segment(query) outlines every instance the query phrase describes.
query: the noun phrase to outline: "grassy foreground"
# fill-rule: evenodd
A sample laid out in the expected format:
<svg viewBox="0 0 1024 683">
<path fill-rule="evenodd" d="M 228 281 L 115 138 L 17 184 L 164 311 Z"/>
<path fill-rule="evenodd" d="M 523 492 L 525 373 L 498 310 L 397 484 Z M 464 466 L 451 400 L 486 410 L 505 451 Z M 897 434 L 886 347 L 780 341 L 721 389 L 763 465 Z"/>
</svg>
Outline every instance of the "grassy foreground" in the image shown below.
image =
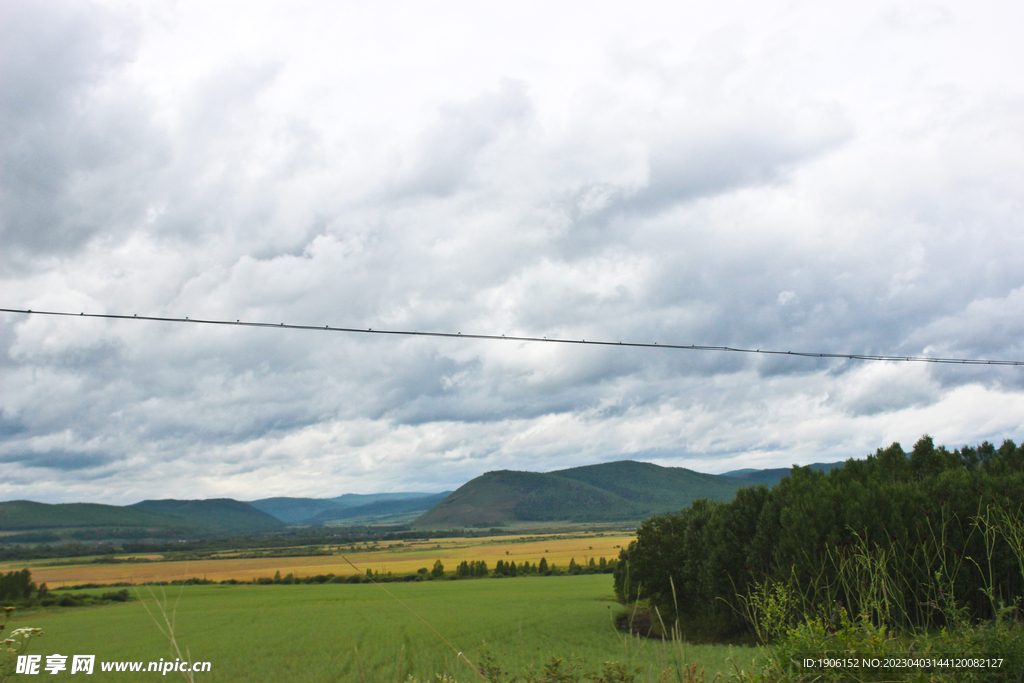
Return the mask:
<svg viewBox="0 0 1024 683">
<path fill-rule="evenodd" d="M 213 663 L 210 673 L 195 674 L 196 681 L 360 681 L 360 666 L 365 682 L 403 681 L 411 674 L 423 680 L 447 671 L 463 682 L 477 679 L 438 636 L 380 588 L 369 584 L 256 586 L 190 586 L 167 589 L 170 607 L 178 596 L 176 621 L 179 646 L 189 648 L 193 659 Z M 538 670 L 553 657 L 580 661 L 590 670 L 609 660 L 645 669 L 637 681 L 658 681 L 658 673 L 672 664 L 670 651 L 659 641 L 638 642 L 615 631 L 611 620 L 620 607 L 614 600 L 610 577 L 603 575 L 387 584 L 386 589 L 425 619 L 454 646 L 478 663 L 486 650 L 505 671 Z M 44 629 L 46 635 L 32 642 L 31 654 L 96 654 L 97 669 L 90 680 L 151 680 L 154 673 L 100 673 L 98 662 L 114 660 L 150 661 L 175 656 L 139 602 L 91 608 L 19 613 L 9 627 L 34 626 Z M 709 672 L 749 669 L 756 649 L 719 646 L 690 646 L 683 656 Z M 44 674 L 49 681 L 71 676 L 66 671 L 56 675 Z"/>
</svg>

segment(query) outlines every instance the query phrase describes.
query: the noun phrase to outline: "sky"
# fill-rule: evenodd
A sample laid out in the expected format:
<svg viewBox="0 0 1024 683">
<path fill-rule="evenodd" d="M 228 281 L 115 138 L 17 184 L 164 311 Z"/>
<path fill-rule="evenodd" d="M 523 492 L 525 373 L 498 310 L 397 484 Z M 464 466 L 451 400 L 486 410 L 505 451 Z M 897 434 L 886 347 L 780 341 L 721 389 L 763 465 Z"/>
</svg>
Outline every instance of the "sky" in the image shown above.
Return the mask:
<svg viewBox="0 0 1024 683">
<path fill-rule="evenodd" d="M 0 308 L 241 320 L 309 325 L 728 346 L 818 352 L 1024 360 L 1024 4 L 1005 2 L 464 2 L 0 0 Z M 126 504 L 153 498 L 270 497 L 451 489 L 491 469 L 544 471 L 629 458 L 713 473 L 864 457 L 896 441 L 908 449 L 925 433 L 949 447 L 1024 438 L 1024 367 L 945 365 L 241 328 L 0 313 L 0 499 Z"/>
</svg>

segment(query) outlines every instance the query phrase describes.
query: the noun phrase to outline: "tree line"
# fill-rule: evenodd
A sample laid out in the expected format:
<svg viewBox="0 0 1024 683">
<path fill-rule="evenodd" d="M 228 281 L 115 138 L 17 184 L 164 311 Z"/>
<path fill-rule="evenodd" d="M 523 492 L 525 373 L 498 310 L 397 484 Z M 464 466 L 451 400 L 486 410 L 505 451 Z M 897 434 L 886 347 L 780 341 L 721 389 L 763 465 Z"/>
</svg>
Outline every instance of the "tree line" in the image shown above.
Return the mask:
<svg viewBox="0 0 1024 683">
<path fill-rule="evenodd" d="M 786 582 L 802 592 L 807 601 L 829 601 L 860 613 L 865 606 L 856 604 L 865 591 L 850 581 L 853 558 L 867 558 L 875 564 L 862 580 L 883 581 L 884 598 L 903 627 L 937 627 L 952 606 L 974 619 L 989 618 L 1024 595 L 1024 449 L 1007 440 L 998 449 L 988 442 L 951 451 L 924 435 L 907 455 L 897 442 L 863 460 L 850 460 L 826 474 L 806 467 L 794 467 L 790 475 L 772 489 L 762 486 L 739 489 L 734 499 L 725 503 L 699 500 L 680 512 L 653 517 L 639 525 L 636 541 L 622 551 L 615 575 L 615 593 L 626 603 L 646 598 L 666 621 L 672 620 L 697 637 L 718 638 L 736 635 L 747 628 L 740 597 L 767 581 Z"/>
<path fill-rule="evenodd" d="M 46 583 L 38 585 L 32 580 L 30 569 L 0 573 L 0 605 L 6 610 L 11 610 L 16 606 L 22 607 L 49 606 L 74 607 L 112 602 L 125 602 L 132 599 L 127 589 L 102 593 L 101 595 L 83 594 L 67 594 L 59 595 L 48 590 Z"/>
<path fill-rule="evenodd" d="M 183 583 L 187 585 L 206 585 L 210 584 L 243 585 L 247 584 L 264 585 L 322 584 L 327 583 L 408 582 L 438 580 L 455 580 L 479 578 L 496 578 L 520 576 L 554 576 L 605 573 L 613 573 L 619 560 L 602 558 L 597 559 L 591 558 L 587 563 L 578 563 L 572 558 L 566 568 L 559 567 L 543 558 L 535 563 L 525 561 L 517 565 L 514 561 L 498 560 L 492 570 L 484 560 L 464 560 L 457 565 L 455 571 L 447 571 L 441 560 L 436 560 L 431 570 L 424 567 L 412 573 L 376 572 L 368 568 L 361 574 L 336 575 L 332 573 L 298 577 L 291 573 L 284 576 L 278 570 L 273 578 L 266 577 L 256 578 L 251 581 L 232 579 L 217 581 L 194 578 L 183 581 L 157 582 L 153 584 L 176 585 Z"/>
<path fill-rule="evenodd" d="M 575 559 L 571 558 L 569 564 L 564 571 L 553 563 L 548 563 L 546 558 L 542 558 L 539 562 L 532 564 L 528 561 L 523 561 L 518 567 L 514 561 L 507 562 L 499 559 L 496 563 L 493 572 L 489 570 L 485 561 L 463 561 L 457 567 L 454 578 L 461 578 L 495 576 L 541 575 L 546 576 L 567 574 L 571 575 L 603 573 L 612 573 L 618 562 L 614 558 L 610 561 L 602 557 L 598 559 L 592 558 L 583 564 L 576 563 Z M 437 563 L 432 578 L 444 578 L 443 567 L 441 573 L 437 575 Z"/>
</svg>

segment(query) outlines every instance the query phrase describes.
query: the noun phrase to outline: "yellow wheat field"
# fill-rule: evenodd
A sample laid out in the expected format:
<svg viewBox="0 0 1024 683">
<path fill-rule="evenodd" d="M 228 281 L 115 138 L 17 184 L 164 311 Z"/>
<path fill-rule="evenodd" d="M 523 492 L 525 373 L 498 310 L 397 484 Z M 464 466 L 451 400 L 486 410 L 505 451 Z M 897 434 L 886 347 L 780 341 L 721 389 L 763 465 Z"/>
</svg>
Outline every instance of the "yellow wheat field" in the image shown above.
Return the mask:
<svg viewBox="0 0 1024 683">
<path fill-rule="evenodd" d="M 231 580 L 249 581 L 261 578 L 271 578 L 279 571 L 282 577 L 290 573 L 299 578 L 321 574 L 348 575 L 370 569 L 377 573 L 409 574 L 423 568 L 431 569 L 436 560 L 440 560 L 448 572 L 453 572 L 462 560 L 484 560 L 492 569 L 498 560 L 537 563 L 542 558 L 562 568 L 567 567 L 571 558 L 580 564 L 602 557 L 613 560 L 635 535 L 623 533 L 600 534 L 563 534 L 543 536 L 509 536 L 405 541 L 382 543 L 376 549 L 361 543 L 353 549 L 349 546 L 329 546 L 330 556 L 239 558 L 240 551 L 222 553 L 217 559 L 153 561 L 159 555 L 145 555 L 152 561 L 115 564 L 96 564 L 88 563 L 55 565 L 53 561 L 33 561 L 0 565 L 0 572 L 29 567 L 34 582 L 45 582 L 50 588 L 87 583 L 138 583 L 203 578 L 214 581 Z"/>
</svg>

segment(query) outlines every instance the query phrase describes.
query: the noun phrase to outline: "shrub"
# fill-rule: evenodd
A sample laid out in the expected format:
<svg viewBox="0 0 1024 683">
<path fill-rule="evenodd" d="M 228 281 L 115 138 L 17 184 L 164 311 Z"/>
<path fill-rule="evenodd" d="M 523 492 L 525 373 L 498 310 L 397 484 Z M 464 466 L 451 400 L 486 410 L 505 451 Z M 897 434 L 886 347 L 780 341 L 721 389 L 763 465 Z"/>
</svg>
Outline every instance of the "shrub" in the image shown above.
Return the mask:
<svg viewBox="0 0 1024 683">
<path fill-rule="evenodd" d="M 126 602 L 130 600 L 130 595 L 128 589 L 122 589 L 122 590 L 103 593 L 101 596 L 101 600 L 119 602 Z"/>
</svg>

